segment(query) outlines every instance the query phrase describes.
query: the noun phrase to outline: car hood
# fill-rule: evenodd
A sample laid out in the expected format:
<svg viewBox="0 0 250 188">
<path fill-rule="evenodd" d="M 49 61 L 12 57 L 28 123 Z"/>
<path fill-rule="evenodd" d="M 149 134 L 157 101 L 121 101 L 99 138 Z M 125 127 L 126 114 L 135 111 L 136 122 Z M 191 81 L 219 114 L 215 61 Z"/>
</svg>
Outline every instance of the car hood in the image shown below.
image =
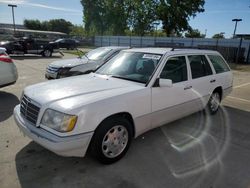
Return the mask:
<svg viewBox="0 0 250 188">
<path fill-rule="evenodd" d="M 89 95 L 99 93 L 103 93 L 106 91 L 112 91 L 113 95 L 116 92 L 120 92 L 125 90 L 129 91 L 130 89 L 134 90 L 144 87 L 141 84 L 109 77 L 97 75 L 93 73 L 91 74 L 66 78 L 52 81 L 49 81 L 29 86 L 25 88 L 24 93 L 27 96 L 37 103 L 42 105 L 69 98 L 74 97 L 85 95 Z"/>
<path fill-rule="evenodd" d="M 55 61 L 48 65 L 50 66 L 59 68 L 66 67 L 72 67 L 87 63 L 88 63 L 88 60 L 83 58 L 76 58 L 72 59 L 69 59 L 57 61 Z"/>
<path fill-rule="evenodd" d="M 0 41 L 0 46 L 2 46 L 7 45 L 11 43 L 10 41 Z"/>
</svg>

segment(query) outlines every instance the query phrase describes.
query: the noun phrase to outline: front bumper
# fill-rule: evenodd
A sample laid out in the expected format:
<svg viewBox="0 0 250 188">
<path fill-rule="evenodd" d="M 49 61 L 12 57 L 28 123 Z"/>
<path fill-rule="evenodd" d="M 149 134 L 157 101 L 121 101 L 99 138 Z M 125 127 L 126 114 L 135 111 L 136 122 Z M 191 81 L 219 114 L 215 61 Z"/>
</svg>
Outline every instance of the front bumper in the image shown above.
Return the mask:
<svg viewBox="0 0 250 188">
<path fill-rule="evenodd" d="M 57 78 L 57 74 L 59 73 L 56 72 L 52 73 L 50 72 L 46 72 L 45 75 L 46 78 L 49 79 L 56 79 Z"/>
<path fill-rule="evenodd" d="M 65 137 L 61 137 L 53 134 L 43 129 L 31 124 L 21 116 L 20 111 L 20 105 L 17 105 L 14 110 L 14 118 L 21 132 L 22 132 L 27 136 L 37 143 L 41 145 L 51 151 L 59 155 L 64 156 L 84 157 L 88 147 L 93 134 L 93 132 L 87 133 L 71 136 Z"/>
</svg>

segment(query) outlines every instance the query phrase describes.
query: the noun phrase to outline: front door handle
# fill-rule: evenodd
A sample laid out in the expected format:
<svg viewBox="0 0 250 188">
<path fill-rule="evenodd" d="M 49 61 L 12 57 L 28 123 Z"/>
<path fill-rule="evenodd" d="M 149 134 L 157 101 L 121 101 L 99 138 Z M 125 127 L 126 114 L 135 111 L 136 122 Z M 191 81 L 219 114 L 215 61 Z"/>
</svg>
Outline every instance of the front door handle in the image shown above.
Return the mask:
<svg viewBox="0 0 250 188">
<path fill-rule="evenodd" d="M 212 83 L 217 82 L 215 81 L 217 80 L 213 79 L 209 81 L 211 82 L 209 83 Z"/>
<path fill-rule="evenodd" d="M 191 89 L 193 87 L 191 86 L 186 86 L 184 89 L 184 90 Z"/>
</svg>

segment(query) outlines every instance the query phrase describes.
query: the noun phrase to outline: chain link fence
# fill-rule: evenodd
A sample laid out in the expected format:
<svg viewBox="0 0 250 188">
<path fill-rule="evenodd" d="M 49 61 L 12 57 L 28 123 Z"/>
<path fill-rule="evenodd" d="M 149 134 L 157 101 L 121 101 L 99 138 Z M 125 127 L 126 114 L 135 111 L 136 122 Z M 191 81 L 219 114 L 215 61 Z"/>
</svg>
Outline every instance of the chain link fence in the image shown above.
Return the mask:
<svg viewBox="0 0 250 188">
<path fill-rule="evenodd" d="M 238 39 L 218 39 L 196 38 L 185 38 L 163 37 L 149 37 L 127 36 L 95 36 L 94 41 L 94 45 L 99 47 L 102 46 L 120 46 L 143 47 L 160 47 L 183 48 L 194 48 L 205 49 L 216 50 L 220 52 L 228 62 L 233 63 L 243 63 L 250 64 L 250 40 Z"/>
</svg>

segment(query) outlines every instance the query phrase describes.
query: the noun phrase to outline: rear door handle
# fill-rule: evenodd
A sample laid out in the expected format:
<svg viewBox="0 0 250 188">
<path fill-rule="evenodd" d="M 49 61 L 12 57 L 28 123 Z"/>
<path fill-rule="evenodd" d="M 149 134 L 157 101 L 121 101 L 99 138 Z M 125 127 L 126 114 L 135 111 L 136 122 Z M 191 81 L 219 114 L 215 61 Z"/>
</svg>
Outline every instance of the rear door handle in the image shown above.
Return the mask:
<svg viewBox="0 0 250 188">
<path fill-rule="evenodd" d="M 193 87 L 191 86 L 186 86 L 184 89 L 184 90 L 191 89 Z"/>
<path fill-rule="evenodd" d="M 212 83 L 217 82 L 215 81 L 217 80 L 213 79 L 209 81 L 211 82 L 209 83 Z"/>
</svg>

